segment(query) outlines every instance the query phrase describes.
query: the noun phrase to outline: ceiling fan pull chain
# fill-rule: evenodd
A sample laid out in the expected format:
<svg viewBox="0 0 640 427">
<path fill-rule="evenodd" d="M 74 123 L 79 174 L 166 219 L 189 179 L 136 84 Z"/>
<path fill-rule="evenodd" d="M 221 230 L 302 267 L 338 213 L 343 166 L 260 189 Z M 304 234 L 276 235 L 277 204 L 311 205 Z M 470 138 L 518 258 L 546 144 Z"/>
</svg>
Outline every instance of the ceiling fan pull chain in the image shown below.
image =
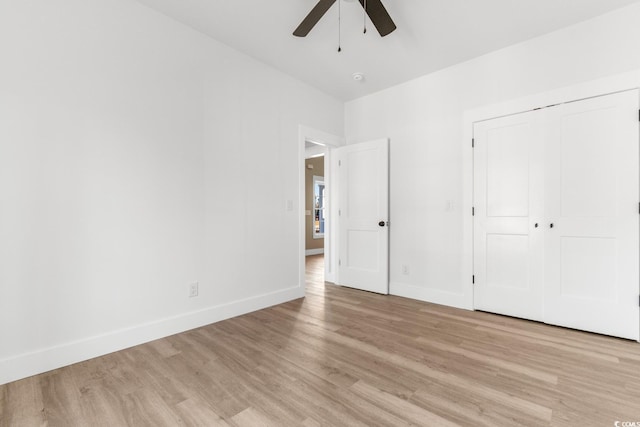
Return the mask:
<svg viewBox="0 0 640 427">
<path fill-rule="evenodd" d="M 367 10 L 367 0 L 364 0 L 363 15 L 364 27 L 363 34 L 366 34 L 367 32 L 366 20 Z"/>
<path fill-rule="evenodd" d="M 342 1 L 338 0 L 338 52 L 340 52 L 342 51 L 341 46 L 341 2 Z"/>
</svg>

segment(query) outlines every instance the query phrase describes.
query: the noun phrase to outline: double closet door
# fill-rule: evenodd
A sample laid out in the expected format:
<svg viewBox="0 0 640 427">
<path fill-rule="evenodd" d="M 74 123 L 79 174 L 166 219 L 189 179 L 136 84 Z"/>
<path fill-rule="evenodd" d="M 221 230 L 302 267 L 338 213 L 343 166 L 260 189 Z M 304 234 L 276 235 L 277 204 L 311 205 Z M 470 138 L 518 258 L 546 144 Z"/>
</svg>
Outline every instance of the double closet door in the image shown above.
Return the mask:
<svg viewBox="0 0 640 427">
<path fill-rule="evenodd" d="M 476 309 L 636 340 L 640 340 L 640 217 L 639 212 L 640 190 L 639 112 L 638 91 L 634 90 L 555 106 L 476 123 L 474 127 L 474 272 L 475 278 L 474 305 Z"/>
</svg>

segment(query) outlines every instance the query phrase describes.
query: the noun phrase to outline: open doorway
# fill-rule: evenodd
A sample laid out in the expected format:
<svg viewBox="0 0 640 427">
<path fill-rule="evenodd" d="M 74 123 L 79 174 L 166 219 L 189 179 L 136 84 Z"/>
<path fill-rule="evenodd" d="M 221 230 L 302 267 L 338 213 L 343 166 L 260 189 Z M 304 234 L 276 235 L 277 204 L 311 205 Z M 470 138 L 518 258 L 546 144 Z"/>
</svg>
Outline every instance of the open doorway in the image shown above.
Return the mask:
<svg viewBox="0 0 640 427">
<path fill-rule="evenodd" d="M 323 285 L 325 281 L 335 283 L 337 279 L 335 268 L 338 262 L 336 258 L 337 250 L 335 246 L 335 231 L 332 225 L 332 218 L 338 218 L 337 205 L 333 203 L 333 182 L 332 177 L 336 172 L 331 160 L 334 149 L 344 145 L 343 138 L 301 125 L 299 130 L 299 260 L 300 286 L 305 289 L 308 276 L 306 266 L 307 259 L 313 257 L 314 264 L 313 271 L 322 273 L 322 277 L 316 275 L 314 279 Z M 312 170 L 307 167 L 307 160 L 321 157 L 323 161 L 323 166 L 314 166 Z M 316 241 L 314 249 L 307 253 L 307 230 L 309 226 L 309 241 Z M 316 176 L 316 189 L 319 207 L 315 207 L 313 177 Z M 307 192 L 306 178 L 308 174 L 311 178 L 311 184 Z M 306 201 L 308 192 L 310 199 Z M 316 230 L 314 239 L 313 230 Z"/>
<path fill-rule="evenodd" d="M 305 191 L 304 204 L 305 268 L 307 285 L 311 282 L 315 284 L 324 283 L 325 277 L 325 245 L 328 235 L 327 229 L 328 223 L 327 197 L 328 193 L 325 179 L 326 147 L 318 142 L 305 140 Z"/>
</svg>

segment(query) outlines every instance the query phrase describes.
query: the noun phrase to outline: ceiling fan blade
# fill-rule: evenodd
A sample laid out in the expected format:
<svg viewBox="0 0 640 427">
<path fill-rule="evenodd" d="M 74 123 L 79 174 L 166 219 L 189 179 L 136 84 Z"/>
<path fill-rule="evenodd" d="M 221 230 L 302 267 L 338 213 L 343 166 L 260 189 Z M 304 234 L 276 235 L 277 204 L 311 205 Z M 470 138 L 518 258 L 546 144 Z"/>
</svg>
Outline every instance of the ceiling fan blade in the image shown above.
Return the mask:
<svg viewBox="0 0 640 427">
<path fill-rule="evenodd" d="M 366 5 L 366 12 L 374 25 L 382 37 L 386 36 L 392 32 L 397 28 L 387 11 L 380 0 L 367 0 Z M 359 0 L 360 4 L 364 7 L 364 0 Z"/>
<path fill-rule="evenodd" d="M 316 5 L 296 29 L 293 33 L 294 36 L 301 37 L 305 37 L 335 2 L 337 0 L 320 0 Z"/>
</svg>

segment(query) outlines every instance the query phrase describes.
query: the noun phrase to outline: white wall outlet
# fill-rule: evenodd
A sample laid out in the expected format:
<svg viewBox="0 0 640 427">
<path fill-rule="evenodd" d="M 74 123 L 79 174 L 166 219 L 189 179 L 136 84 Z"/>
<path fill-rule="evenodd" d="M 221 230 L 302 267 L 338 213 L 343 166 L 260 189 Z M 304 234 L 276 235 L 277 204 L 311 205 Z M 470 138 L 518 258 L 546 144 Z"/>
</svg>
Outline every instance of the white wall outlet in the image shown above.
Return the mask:
<svg viewBox="0 0 640 427">
<path fill-rule="evenodd" d="M 402 265 L 402 274 L 405 275 L 409 275 L 409 266 L 407 265 Z"/>
<path fill-rule="evenodd" d="M 199 284 L 198 282 L 194 282 L 189 285 L 189 298 L 197 297 L 198 296 L 199 288 Z"/>
</svg>

